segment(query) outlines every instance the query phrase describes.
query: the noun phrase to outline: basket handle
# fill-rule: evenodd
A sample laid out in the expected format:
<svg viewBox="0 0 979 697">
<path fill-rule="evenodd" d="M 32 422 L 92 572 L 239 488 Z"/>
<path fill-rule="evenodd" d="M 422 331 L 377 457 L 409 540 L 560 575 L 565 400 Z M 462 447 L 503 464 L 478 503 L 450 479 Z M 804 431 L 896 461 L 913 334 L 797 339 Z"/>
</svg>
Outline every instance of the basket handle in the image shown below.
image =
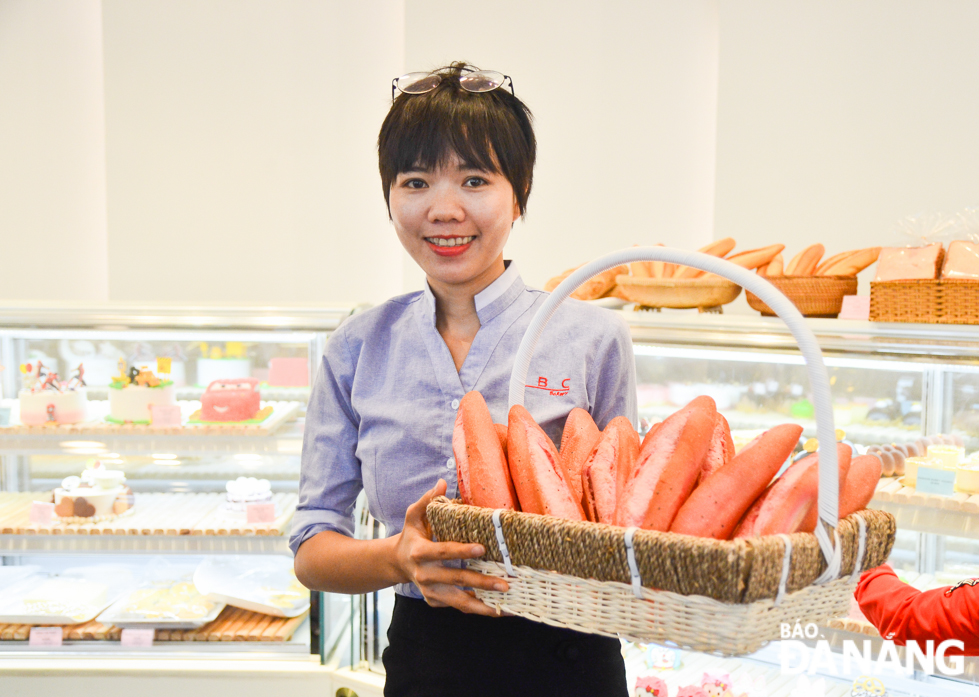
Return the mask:
<svg viewBox="0 0 979 697">
<path fill-rule="evenodd" d="M 653 247 L 632 247 L 611 253 L 582 266 L 558 285 L 535 314 L 525 332 L 515 357 L 509 390 L 509 408 L 524 402 L 527 375 L 533 355 L 545 327 L 561 303 L 586 281 L 598 274 L 620 265 L 638 261 L 660 261 L 693 267 L 726 278 L 758 296 L 787 326 L 798 344 L 807 366 L 816 419 L 818 442 L 836 444 L 829 379 L 818 342 L 795 305 L 762 276 L 723 259 L 702 253 L 657 246 Z M 838 522 L 839 489 L 837 453 L 835 447 L 821 448 L 819 463 L 819 488 L 818 497 L 819 519 L 835 532 Z M 823 525 L 817 525 L 815 533 L 829 568 L 817 582 L 824 582 L 838 575 L 840 562 L 839 546 L 834 544 Z"/>
</svg>

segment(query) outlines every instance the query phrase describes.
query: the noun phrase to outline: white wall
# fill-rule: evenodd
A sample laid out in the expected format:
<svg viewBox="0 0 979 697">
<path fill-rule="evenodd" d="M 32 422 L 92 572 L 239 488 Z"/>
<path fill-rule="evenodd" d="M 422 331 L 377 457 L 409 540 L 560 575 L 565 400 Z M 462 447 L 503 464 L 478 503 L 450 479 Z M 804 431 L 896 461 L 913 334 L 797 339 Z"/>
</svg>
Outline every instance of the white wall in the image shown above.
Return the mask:
<svg viewBox="0 0 979 697">
<path fill-rule="evenodd" d="M 908 240 L 895 233 L 897 220 L 923 212 L 952 211 L 979 205 L 979 129 L 976 125 L 979 112 L 979 4 L 965 0 L 919 0 L 898 3 L 891 0 L 794 0 L 726 0 L 721 3 L 716 206 L 716 237 L 733 236 L 746 248 L 782 241 L 791 256 L 808 243 L 823 242 L 828 254 L 864 246 L 909 244 Z"/>
<path fill-rule="evenodd" d="M 0 298 L 292 303 L 379 300 L 420 285 L 419 275 L 394 242 L 376 175 L 375 136 L 389 103 L 390 78 L 460 58 L 512 75 L 518 93 L 536 114 L 540 153 L 528 218 L 518 225 L 508 249 L 532 284 L 612 248 L 659 241 L 695 248 L 712 237 L 734 235 L 742 248 L 784 240 L 791 254 L 810 241 L 823 241 L 830 250 L 902 242 L 891 233 L 898 218 L 979 205 L 978 148 L 979 6 L 968 0 L 795 0 L 684 0 L 584 2 L 485 0 L 475 13 L 446 0 L 0 0 L 0 286 Z M 54 272 L 37 273 L 44 248 L 52 250 Z"/>
<path fill-rule="evenodd" d="M 286 0 L 104 0 L 110 269 L 112 299 L 193 302 L 323 303 L 333 301 L 378 301 L 401 291 L 400 250 L 392 242 L 376 172 L 375 133 L 389 102 L 388 81 L 401 69 L 403 24 L 399 0 L 377 0 L 367 3 Z"/>
<path fill-rule="evenodd" d="M 449 0 L 406 0 L 406 68 L 418 72 L 462 59 L 512 76 L 516 92 L 535 114 L 539 153 L 527 218 L 516 227 L 505 252 L 519 263 L 525 281 L 539 286 L 564 269 L 627 245 L 664 242 L 696 249 L 711 239 L 713 214 L 714 146 L 717 81 L 717 0 L 634 2 L 628 0 L 523 2 L 519 0 L 481 2 L 477 13 Z M 408 259 L 405 277 L 406 289 L 417 288 L 421 278 Z"/>
<path fill-rule="evenodd" d="M 0 299 L 66 299 L 106 301 L 108 294 L 101 6 L 99 0 L 0 0 L 0 261 Z"/>
</svg>

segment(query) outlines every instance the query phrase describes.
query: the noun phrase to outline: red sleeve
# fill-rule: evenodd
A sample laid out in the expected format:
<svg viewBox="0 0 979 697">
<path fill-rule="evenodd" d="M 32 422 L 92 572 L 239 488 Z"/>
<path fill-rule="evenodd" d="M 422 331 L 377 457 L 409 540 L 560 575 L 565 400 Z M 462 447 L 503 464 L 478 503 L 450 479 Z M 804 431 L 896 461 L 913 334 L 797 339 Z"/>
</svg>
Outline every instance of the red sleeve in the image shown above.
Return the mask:
<svg viewBox="0 0 979 697">
<path fill-rule="evenodd" d="M 954 587 L 947 587 L 921 592 L 902 582 L 888 566 L 882 566 L 863 574 L 854 594 L 862 612 L 885 639 L 891 639 L 897 644 L 902 645 L 911 640 L 922 643 L 930 639 L 937 644 L 950 639 L 963 641 L 965 655 L 979 655 L 979 584 L 971 585 L 967 582 Z M 949 654 L 959 653 L 950 649 Z"/>
</svg>

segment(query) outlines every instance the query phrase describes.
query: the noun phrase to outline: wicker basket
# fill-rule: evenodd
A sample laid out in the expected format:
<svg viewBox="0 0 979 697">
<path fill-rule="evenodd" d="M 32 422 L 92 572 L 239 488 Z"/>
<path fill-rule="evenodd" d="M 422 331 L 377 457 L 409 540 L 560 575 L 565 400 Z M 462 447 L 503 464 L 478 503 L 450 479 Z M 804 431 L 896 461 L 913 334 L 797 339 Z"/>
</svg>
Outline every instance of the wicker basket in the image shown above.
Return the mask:
<svg viewBox="0 0 979 697">
<path fill-rule="evenodd" d="M 819 463 L 819 521 L 816 532 L 722 541 L 508 511 L 494 511 L 437 499 L 426 510 L 436 540 L 483 544 L 487 551 L 484 558 L 467 565 L 486 574 L 506 576 L 511 589 L 505 594 L 476 590 L 477 596 L 497 610 L 580 631 L 650 641 L 671 641 L 679 646 L 726 655 L 747 654 L 780 637 L 781 622 L 823 622 L 846 613 L 859 573 L 885 561 L 893 545 L 896 523 L 889 513 L 864 510 L 838 521 L 838 468 L 835 448 L 827 448 Z M 587 279 L 612 267 L 635 261 L 661 261 L 689 266 L 720 275 L 761 297 L 784 320 L 797 341 L 808 366 L 819 441 L 836 443 L 829 380 L 817 341 L 796 307 L 764 278 L 714 256 L 662 247 L 633 248 L 603 257 L 576 270 L 555 289 L 530 322 L 515 358 L 510 385 L 510 405 L 522 404 L 531 358 L 545 326 L 560 304 Z"/>
<path fill-rule="evenodd" d="M 950 279 L 938 280 L 917 279 L 910 280 L 871 282 L 870 321 L 885 322 L 939 323 L 948 324 L 979 324 L 979 280 L 967 279 Z"/>
<path fill-rule="evenodd" d="M 659 279 L 618 275 L 616 281 L 620 295 L 625 299 L 644 307 L 655 308 L 698 308 L 702 310 L 722 306 L 735 300 L 741 292 L 741 287 L 720 277 L 692 279 Z"/>
<path fill-rule="evenodd" d="M 783 602 L 777 603 L 788 541 L 780 535 L 722 541 L 669 533 L 637 531 L 633 539 L 634 554 L 642 582 L 641 599 L 634 593 L 623 528 L 511 511 L 500 513 L 500 526 L 514 574 L 507 574 L 491 511 L 442 498 L 434 500 L 426 512 L 436 539 L 481 544 L 488 551 L 482 560 L 468 563 L 468 568 L 508 579 L 509 592 L 477 591 L 477 596 L 492 607 L 557 626 L 644 642 L 670 641 L 690 649 L 736 655 L 753 652 L 779 635 L 781 623 L 799 620 L 825 623 L 848 612 L 854 586 L 846 576 L 822 586 L 811 585 L 827 568 L 814 535 L 802 533 L 786 536 L 792 546 Z M 860 570 L 875 568 L 886 561 L 893 545 L 896 524 L 890 514 L 868 509 L 839 522 L 838 533 L 843 554 L 841 573 L 851 575 L 859 552 L 859 516 L 866 523 L 866 550 Z"/>
<path fill-rule="evenodd" d="M 787 297 L 799 310 L 802 315 L 808 317 L 837 317 L 841 310 L 844 296 L 857 294 L 858 283 L 856 276 L 774 276 L 766 279 Z M 747 291 L 746 298 L 750 308 L 758 311 L 764 316 L 776 316 L 774 312 L 755 294 Z"/>
</svg>

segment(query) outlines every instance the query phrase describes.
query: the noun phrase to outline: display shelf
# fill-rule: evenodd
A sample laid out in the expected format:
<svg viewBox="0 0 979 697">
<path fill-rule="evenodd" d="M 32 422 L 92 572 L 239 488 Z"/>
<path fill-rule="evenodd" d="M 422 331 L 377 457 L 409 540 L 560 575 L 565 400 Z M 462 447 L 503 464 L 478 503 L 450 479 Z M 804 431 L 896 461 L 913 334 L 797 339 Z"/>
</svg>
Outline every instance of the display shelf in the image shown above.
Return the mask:
<svg viewBox="0 0 979 697">
<path fill-rule="evenodd" d="M 71 554 L 160 554 L 189 555 L 212 554 L 266 554 L 291 555 L 286 537 L 254 536 L 178 535 L 14 535 L 0 535 L 0 555 Z"/>
<path fill-rule="evenodd" d="M 188 642 L 254 642 L 258 644 L 283 645 L 291 641 L 294 635 L 305 625 L 307 644 L 308 640 L 308 611 L 294 618 L 281 618 L 227 606 L 216 619 L 197 629 L 174 630 L 156 628 L 153 642 L 181 643 Z M 80 624 L 62 626 L 63 642 L 120 642 L 122 629 L 116 626 L 102 624 L 97 619 Z M 29 637 L 31 625 L 0 623 L 0 642 L 26 642 Z"/>
<path fill-rule="evenodd" d="M 230 514 L 226 507 L 226 495 L 216 493 L 135 493 L 133 509 L 109 520 L 80 523 L 62 521 L 56 518 L 51 524 L 41 525 L 29 520 L 33 502 L 51 500 L 51 492 L 0 493 L 0 541 L 6 536 L 64 538 L 100 537 L 106 536 L 127 537 L 159 536 L 170 537 L 218 536 L 237 537 L 282 537 L 286 535 L 298 501 L 297 495 L 292 493 L 278 493 L 273 495 L 276 512 L 275 522 L 247 524 L 243 514 Z"/>
<path fill-rule="evenodd" d="M 734 409 L 718 410 L 727 420 L 732 430 L 765 430 L 787 422 L 797 423 L 803 427 L 803 438 L 816 437 L 816 421 L 794 418 L 785 414 L 741 411 Z M 849 441 L 868 445 L 897 443 L 901 444 L 913 442 L 921 437 L 921 431 L 891 426 L 880 426 L 862 423 L 836 423 L 837 427 L 843 429 Z M 657 421 L 661 421 L 680 409 L 683 405 L 644 405 L 639 408 L 639 416 Z"/>
<path fill-rule="evenodd" d="M 183 436 L 189 435 L 250 436 L 272 436 L 284 425 L 295 418 L 304 407 L 300 402 L 261 402 L 261 408 L 271 407 L 272 412 L 262 423 L 193 424 L 186 420 L 201 408 L 200 401 L 178 401 L 184 423 L 180 426 L 163 427 L 146 424 L 114 424 L 104 420 L 109 411 L 109 402 L 89 400 L 89 413 L 92 420 L 75 424 L 56 424 L 36 426 L 27 426 L 18 423 L 18 400 L 3 400 L 3 405 L 12 407 L 11 424 L 0 430 L 0 434 L 8 436 L 45 436 L 52 435 L 64 438 L 101 437 L 107 435 L 125 434 Z"/>
<path fill-rule="evenodd" d="M 5 429 L 0 429 L 0 455 L 45 454 L 73 454 L 91 457 L 110 452 L 126 454 L 176 453 L 181 454 L 210 453 L 300 454 L 302 445 L 303 421 L 297 420 L 285 424 L 275 435 L 257 435 L 246 438 L 236 435 L 217 432 L 198 433 L 186 428 L 175 434 L 149 426 L 107 429 L 91 439 L 45 432 L 14 434 L 4 434 Z"/>
<path fill-rule="evenodd" d="M 975 539 L 979 539 L 979 495 L 960 493 L 950 496 L 922 493 L 904 485 L 899 477 L 880 479 L 870 506 L 890 513 L 895 517 L 898 528 L 926 533 Z"/>
<path fill-rule="evenodd" d="M 299 402 L 304 406 L 309 400 L 310 387 L 282 387 L 260 386 L 259 390 L 262 401 L 292 401 Z M 176 399 L 187 401 L 199 401 L 206 388 L 199 386 L 181 386 L 174 389 Z M 109 388 L 102 386 L 88 386 L 86 390 L 89 400 L 108 400 Z"/>
</svg>

